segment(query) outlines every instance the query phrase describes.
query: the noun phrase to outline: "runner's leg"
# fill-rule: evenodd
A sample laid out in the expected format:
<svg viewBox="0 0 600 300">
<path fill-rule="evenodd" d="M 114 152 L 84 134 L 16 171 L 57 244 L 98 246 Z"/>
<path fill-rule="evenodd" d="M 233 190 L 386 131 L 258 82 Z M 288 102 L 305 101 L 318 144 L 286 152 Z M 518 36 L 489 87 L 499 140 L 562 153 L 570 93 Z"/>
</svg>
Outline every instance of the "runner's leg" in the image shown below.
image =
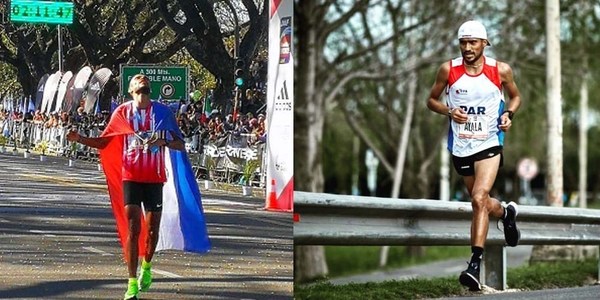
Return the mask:
<svg viewBox="0 0 600 300">
<path fill-rule="evenodd" d="M 505 210 L 497 199 L 491 198 L 489 194 L 494 184 L 499 167 L 501 155 L 496 156 L 475 162 L 475 175 L 469 179 L 464 179 L 469 189 L 472 201 L 473 215 L 471 233 L 471 238 L 472 246 L 483 247 L 487 236 L 489 225 L 489 216 L 501 218 Z"/>
<path fill-rule="evenodd" d="M 153 255 L 155 251 L 159 236 L 160 223 L 161 217 L 161 211 L 147 211 L 146 214 L 146 224 L 149 231 L 147 236 L 146 243 L 146 249 L 145 258 L 146 262 L 151 262 Z"/>
<path fill-rule="evenodd" d="M 128 220 L 129 229 L 129 233 L 126 242 L 126 246 L 128 255 L 127 259 L 127 263 L 129 274 L 129 278 L 137 278 L 138 256 L 138 242 L 140 233 L 141 221 L 141 206 L 130 204 L 125 206 L 126 213 Z"/>
</svg>

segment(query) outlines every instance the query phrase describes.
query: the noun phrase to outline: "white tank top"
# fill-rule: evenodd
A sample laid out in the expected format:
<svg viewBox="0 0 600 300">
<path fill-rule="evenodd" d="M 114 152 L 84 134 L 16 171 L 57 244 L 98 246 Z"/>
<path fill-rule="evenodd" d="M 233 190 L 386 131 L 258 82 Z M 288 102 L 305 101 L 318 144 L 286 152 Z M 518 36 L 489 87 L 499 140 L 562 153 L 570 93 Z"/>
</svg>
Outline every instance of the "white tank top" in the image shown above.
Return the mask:
<svg viewBox="0 0 600 300">
<path fill-rule="evenodd" d="M 476 75 L 467 74 L 464 66 L 462 57 L 456 58 L 450 61 L 450 69 L 446 91 L 447 104 L 451 109 L 460 107 L 467 113 L 469 119 L 466 124 L 459 124 L 450 119 L 448 139 L 448 149 L 454 156 L 463 157 L 472 155 L 495 146 L 503 146 L 504 134 L 498 127 L 501 114 L 504 110 L 505 104 L 500 76 L 496 59 L 483 56 L 484 60 L 482 72 Z"/>
</svg>

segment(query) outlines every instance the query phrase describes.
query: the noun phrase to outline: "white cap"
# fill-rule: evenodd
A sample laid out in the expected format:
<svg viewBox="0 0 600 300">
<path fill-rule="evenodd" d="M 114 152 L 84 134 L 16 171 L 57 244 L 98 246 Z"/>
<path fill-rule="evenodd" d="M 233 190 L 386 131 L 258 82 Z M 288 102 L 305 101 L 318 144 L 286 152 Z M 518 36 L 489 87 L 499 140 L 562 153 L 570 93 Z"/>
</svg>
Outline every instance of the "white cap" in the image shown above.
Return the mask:
<svg viewBox="0 0 600 300">
<path fill-rule="evenodd" d="M 459 27 L 458 32 L 458 39 L 467 38 L 476 38 L 488 40 L 488 45 L 492 46 L 489 42 L 486 29 L 483 24 L 478 21 L 472 20 L 465 22 Z"/>
</svg>

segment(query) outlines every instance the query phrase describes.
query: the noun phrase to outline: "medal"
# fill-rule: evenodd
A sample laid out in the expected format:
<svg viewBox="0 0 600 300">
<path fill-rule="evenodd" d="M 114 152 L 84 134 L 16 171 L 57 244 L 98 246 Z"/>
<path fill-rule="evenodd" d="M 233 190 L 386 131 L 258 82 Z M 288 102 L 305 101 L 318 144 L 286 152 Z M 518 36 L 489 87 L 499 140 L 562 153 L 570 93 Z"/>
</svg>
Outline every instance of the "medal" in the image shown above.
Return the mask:
<svg viewBox="0 0 600 300">
<path fill-rule="evenodd" d="M 156 127 L 160 125 L 162 121 L 156 126 L 152 126 L 152 131 L 145 131 L 133 133 L 136 137 L 141 143 L 143 147 L 143 153 L 145 154 L 147 153 L 149 148 L 149 144 L 155 142 L 158 138 L 158 136 L 156 132 Z M 159 148 L 159 147 L 155 145 L 150 149 L 153 153 L 157 153 Z"/>
</svg>

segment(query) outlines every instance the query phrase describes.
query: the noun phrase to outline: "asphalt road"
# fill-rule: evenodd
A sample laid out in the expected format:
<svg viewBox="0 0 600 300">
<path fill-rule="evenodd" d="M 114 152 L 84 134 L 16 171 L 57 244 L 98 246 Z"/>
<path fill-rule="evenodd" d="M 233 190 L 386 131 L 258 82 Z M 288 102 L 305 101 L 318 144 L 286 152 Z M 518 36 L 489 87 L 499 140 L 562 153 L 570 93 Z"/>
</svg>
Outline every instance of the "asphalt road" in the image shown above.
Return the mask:
<svg viewBox="0 0 600 300">
<path fill-rule="evenodd" d="M 75 167 L 68 167 L 65 158 L 49 157 L 47 161 L 40 163 L 37 154 L 28 159 L 10 154 L 0 154 L 0 299 L 122 299 L 126 287 L 127 273 L 117 236 L 103 175 L 94 164 L 78 161 Z M 244 197 L 232 193 L 202 190 L 204 207 L 209 233 L 213 247 L 210 253 L 202 255 L 173 251 L 158 252 L 153 260 L 154 281 L 150 292 L 142 293 L 140 299 L 291 299 L 293 292 L 293 231 L 290 213 L 263 211 L 264 199 Z"/>
</svg>

